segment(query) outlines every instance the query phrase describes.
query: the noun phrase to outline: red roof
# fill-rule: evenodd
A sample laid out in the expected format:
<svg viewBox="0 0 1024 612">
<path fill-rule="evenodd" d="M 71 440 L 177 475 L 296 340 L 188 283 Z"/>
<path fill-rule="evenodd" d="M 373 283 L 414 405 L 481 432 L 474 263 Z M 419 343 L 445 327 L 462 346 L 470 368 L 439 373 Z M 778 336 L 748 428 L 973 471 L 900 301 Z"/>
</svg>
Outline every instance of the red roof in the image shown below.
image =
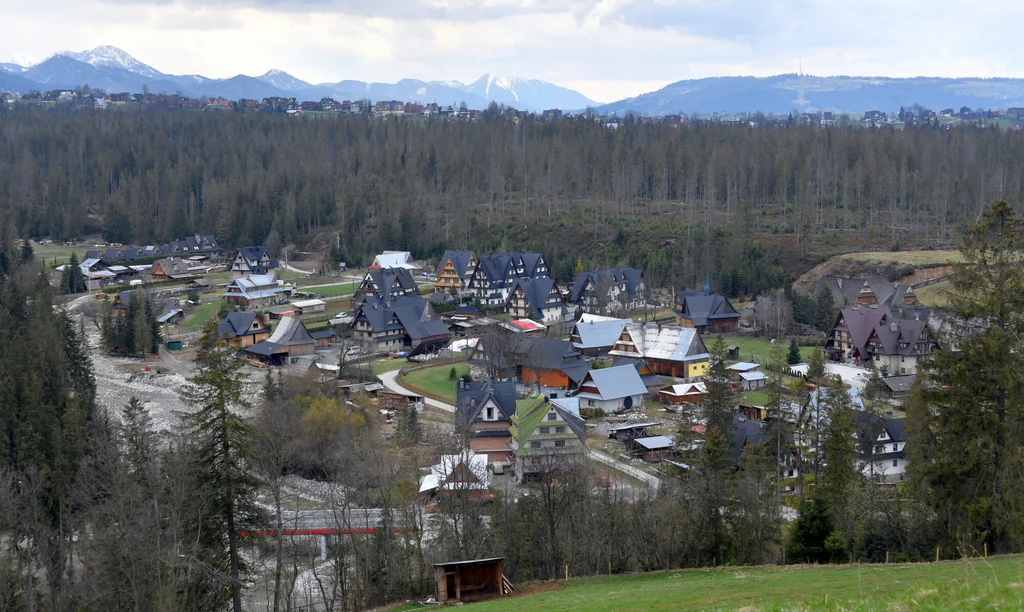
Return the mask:
<svg viewBox="0 0 1024 612">
<path fill-rule="evenodd" d="M 544 326 L 531 320 L 518 319 L 520 320 L 512 320 L 509 324 L 514 326 L 525 331 L 533 331 L 541 329 L 544 329 Z"/>
</svg>

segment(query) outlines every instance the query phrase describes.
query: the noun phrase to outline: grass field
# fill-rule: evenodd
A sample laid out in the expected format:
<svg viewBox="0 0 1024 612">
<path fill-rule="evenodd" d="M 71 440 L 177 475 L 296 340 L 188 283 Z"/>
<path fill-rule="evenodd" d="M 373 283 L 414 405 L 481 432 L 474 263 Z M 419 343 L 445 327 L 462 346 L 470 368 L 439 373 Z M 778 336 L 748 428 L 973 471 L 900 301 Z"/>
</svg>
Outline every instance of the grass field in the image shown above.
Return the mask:
<svg viewBox="0 0 1024 612">
<path fill-rule="evenodd" d="M 452 403 L 455 399 L 455 382 L 449 378 L 451 369 L 455 368 L 457 378 L 469 373 L 469 365 L 465 363 L 457 363 L 455 364 L 445 364 L 421 369 L 410 372 L 399 378 L 399 383 L 403 385 L 409 385 L 427 393 L 446 399 Z"/>
<path fill-rule="evenodd" d="M 960 252 L 956 250 L 922 250 L 920 251 L 883 251 L 855 253 L 839 256 L 843 259 L 850 259 L 856 261 L 862 261 L 893 262 L 918 265 L 937 263 L 955 263 L 963 260 Z"/>
<path fill-rule="evenodd" d="M 80 261 L 83 259 L 86 252 L 93 247 L 84 245 L 72 246 L 67 246 L 60 244 L 41 245 L 37 244 L 32 244 L 35 259 L 44 260 L 44 265 L 51 267 L 65 263 L 69 260 L 71 254 L 75 253 Z M 56 257 L 56 263 L 53 262 Z"/>
<path fill-rule="evenodd" d="M 765 358 L 770 357 L 773 346 L 769 338 L 761 337 L 751 335 L 737 337 L 735 336 L 724 338 L 727 345 L 735 345 L 740 347 L 740 360 L 753 361 L 752 355 L 756 355 Z M 800 348 L 802 359 L 806 361 L 812 353 L 817 347 L 804 346 Z M 709 350 L 716 339 L 712 336 L 708 335 L 703 339 Z M 788 345 L 782 348 L 788 353 Z"/>
<path fill-rule="evenodd" d="M 214 301 L 203 302 L 198 306 L 187 311 L 183 323 L 187 325 L 200 326 L 212 318 L 216 317 L 221 304 L 221 300 L 212 300 Z"/>
<path fill-rule="evenodd" d="M 917 564 L 761 567 L 690 570 L 571 580 L 564 582 L 521 585 L 521 595 L 471 604 L 471 609 L 480 612 L 524 610 L 608 612 L 634 610 L 846 610 L 921 610 L 934 611 L 995 609 L 1020 610 L 1024 596 L 1024 559 L 1020 555 L 994 558 Z M 394 609 L 405 611 L 424 609 L 418 604 L 408 604 Z"/>
<path fill-rule="evenodd" d="M 353 286 L 358 289 L 358 283 L 346 283 L 338 285 L 304 286 L 299 288 L 301 290 L 319 294 L 323 296 L 338 297 L 351 296 L 353 293 Z"/>
<path fill-rule="evenodd" d="M 373 372 L 375 375 L 391 371 L 397 370 L 410 365 L 410 362 L 404 358 L 396 358 L 394 359 L 386 359 L 373 362 L 372 367 Z"/>
<path fill-rule="evenodd" d="M 949 300 L 947 293 L 951 289 L 951 284 L 948 280 L 914 290 L 918 300 L 922 305 L 930 307 L 943 307 L 947 305 Z"/>
</svg>

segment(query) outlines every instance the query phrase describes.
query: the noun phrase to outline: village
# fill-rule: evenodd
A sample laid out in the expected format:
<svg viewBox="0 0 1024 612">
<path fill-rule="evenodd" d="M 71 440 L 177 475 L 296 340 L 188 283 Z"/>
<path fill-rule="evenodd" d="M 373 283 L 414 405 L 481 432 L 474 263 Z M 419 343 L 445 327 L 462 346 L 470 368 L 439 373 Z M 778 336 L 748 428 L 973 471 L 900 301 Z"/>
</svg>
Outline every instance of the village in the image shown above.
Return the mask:
<svg viewBox="0 0 1024 612">
<path fill-rule="evenodd" d="M 117 314 L 125 312 L 134 292 L 154 301 L 165 342 L 155 360 L 121 360 L 139 381 L 189 372 L 189 350 L 205 320 L 216 320 L 218 334 L 245 355 L 253 378 L 268 368 L 316 379 L 350 402 L 359 397 L 377 403 L 390 428 L 396 410 L 411 408 L 426 414 L 426 420 L 459 432 L 465 438 L 465 465 L 484 488 L 497 475 L 521 485 L 542 476 L 553 461 L 593 460 L 607 469 L 606 483 L 653 486 L 673 470 L 686 470 L 701 444 L 706 422 L 701 409 L 711 362 L 723 358 L 736 401 L 730 454 L 738 463 L 745 445 L 756 443 L 772 413 L 770 386 L 783 386 L 776 409 L 793 431 L 779 465 L 779 477 L 788 491 L 797 488 L 802 455 L 815 452 L 799 431 L 811 423 L 823 379 L 808 376 L 808 362 L 824 360 L 824 372 L 844 380 L 864 421 L 874 427 L 878 453 L 861 453 L 861 468 L 884 482 L 899 482 L 907 468 L 900 402 L 909 392 L 920 361 L 936 350 L 933 311 L 919 306 L 912 286 L 880 278 L 860 279 L 825 276 L 817 282 L 813 295 L 830 294 L 836 314 L 834 328 L 782 364 L 772 362 L 773 339 L 760 334 L 756 307 L 739 308 L 708 289 L 678 291 L 674 296 L 646 286 L 639 269 L 583 270 L 566 286 L 551 278 L 542 253 L 522 252 L 480 255 L 464 250 L 448 250 L 438 262 L 416 262 L 408 252 L 383 252 L 361 271 L 324 261 L 282 262 L 265 246 L 244 247 L 228 254 L 212 236 L 196 236 L 162 245 L 93 247 L 78 266 L 89 288 Z M 455 473 L 466 473 L 447 458 L 424 481 L 423 494 L 442 492 Z M 711 345 L 721 337 L 726 354 L 713 355 Z"/>
</svg>

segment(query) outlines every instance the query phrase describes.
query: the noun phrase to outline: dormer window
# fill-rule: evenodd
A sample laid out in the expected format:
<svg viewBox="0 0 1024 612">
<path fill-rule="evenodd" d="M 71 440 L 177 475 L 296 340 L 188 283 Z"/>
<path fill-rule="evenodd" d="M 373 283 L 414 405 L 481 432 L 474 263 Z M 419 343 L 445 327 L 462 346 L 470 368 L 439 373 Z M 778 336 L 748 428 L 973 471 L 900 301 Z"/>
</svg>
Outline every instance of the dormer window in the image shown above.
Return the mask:
<svg viewBox="0 0 1024 612">
<path fill-rule="evenodd" d="M 494 409 L 494 408 L 489 406 L 486 411 L 486 414 L 485 419 L 489 421 L 494 420 L 495 420 Z"/>
</svg>

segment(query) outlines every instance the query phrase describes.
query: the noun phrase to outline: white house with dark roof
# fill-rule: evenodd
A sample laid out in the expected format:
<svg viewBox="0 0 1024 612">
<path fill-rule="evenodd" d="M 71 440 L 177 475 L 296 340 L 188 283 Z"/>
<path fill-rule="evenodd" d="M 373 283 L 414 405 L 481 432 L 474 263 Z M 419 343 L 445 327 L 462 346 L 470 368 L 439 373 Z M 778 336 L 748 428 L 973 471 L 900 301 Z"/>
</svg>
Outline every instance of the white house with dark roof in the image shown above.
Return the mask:
<svg viewBox="0 0 1024 612">
<path fill-rule="evenodd" d="M 557 283 L 549 277 L 543 278 L 518 278 L 514 280 L 505 303 L 506 311 L 512 319 L 531 319 L 540 321 L 547 325 L 564 322 L 568 312 Z"/>
<path fill-rule="evenodd" d="M 246 277 L 252 275 L 259 275 L 274 276 L 274 271 L 278 266 L 278 262 L 266 246 L 251 246 L 241 248 L 237 250 L 231 264 L 231 271 L 235 277 Z"/>
<path fill-rule="evenodd" d="M 886 481 L 903 481 L 907 467 L 905 423 L 904 418 L 893 418 L 890 414 L 884 417 L 867 412 L 857 412 L 855 419 L 855 434 L 857 438 L 857 461 L 863 474 L 869 478 Z"/>
<path fill-rule="evenodd" d="M 570 341 L 575 348 L 585 355 L 590 356 L 605 356 L 615 345 L 622 333 L 623 327 L 633 322 L 628 319 L 622 319 L 603 317 L 595 317 L 585 314 L 575 325 L 570 334 Z"/>
</svg>

